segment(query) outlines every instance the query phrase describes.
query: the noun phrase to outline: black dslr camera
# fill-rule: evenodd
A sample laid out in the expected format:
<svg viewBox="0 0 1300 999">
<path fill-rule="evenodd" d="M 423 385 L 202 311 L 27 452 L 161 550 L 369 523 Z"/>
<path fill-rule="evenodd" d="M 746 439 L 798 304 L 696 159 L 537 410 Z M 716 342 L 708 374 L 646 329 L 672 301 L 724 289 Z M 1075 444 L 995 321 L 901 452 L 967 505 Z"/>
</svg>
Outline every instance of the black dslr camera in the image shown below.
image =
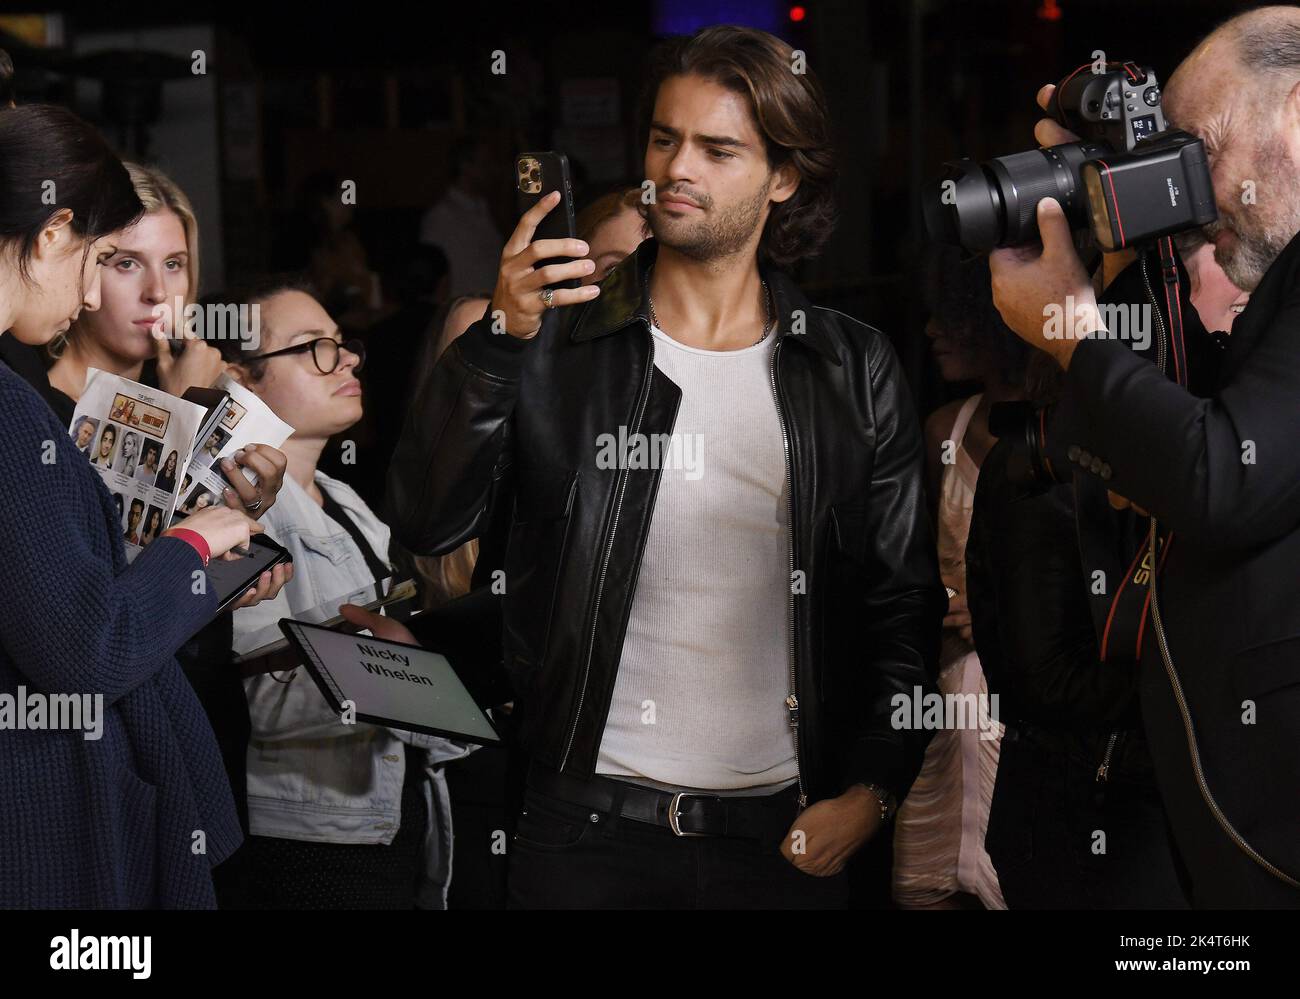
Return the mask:
<svg viewBox="0 0 1300 999">
<path fill-rule="evenodd" d="M 1099 248 L 1108 252 L 1207 224 L 1217 218 L 1209 168 L 1202 142 L 1184 131 L 1168 129 L 1161 109 L 1161 93 L 1153 71 L 1132 63 L 1107 63 L 1107 72 L 1097 73 L 1093 64 L 1083 65 L 1057 86 L 1049 113 L 1058 123 L 1081 137 L 1081 141 L 999 157 L 982 164 L 969 159 L 953 162 L 923 204 L 928 231 L 937 241 L 958 244 L 973 253 L 1037 240 L 1036 206 L 1045 197 L 1057 198 L 1073 230 L 1090 230 Z"/>
</svg>

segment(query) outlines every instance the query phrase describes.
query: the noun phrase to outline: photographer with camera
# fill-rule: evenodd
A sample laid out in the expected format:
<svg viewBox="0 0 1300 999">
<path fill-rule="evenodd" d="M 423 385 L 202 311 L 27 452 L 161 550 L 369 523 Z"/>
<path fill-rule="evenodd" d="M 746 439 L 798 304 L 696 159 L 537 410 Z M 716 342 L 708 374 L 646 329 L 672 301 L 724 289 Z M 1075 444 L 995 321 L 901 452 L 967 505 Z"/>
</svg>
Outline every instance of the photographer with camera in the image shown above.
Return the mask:
<svg viewBox="0 0 1300 999">
<path fill-rule="evenodd" d="M 1042 249 L 1005 245 L 992 256 L 995 300 L 1007 324 L 1028 342 L 1051 355 L 1067 373 L 1062 400 L 1041 434 L 1044 458 L 1080 479 L 1100 479 L 1116 504 L 1151 513 L 1148 584 L 1140 643 L 1142 712 L 1160 787 L 1197 906 L 1300 907 L 1300 664 L 1300 605 L 1291 588 L 1300 551 L 1300 409 L 1300 192 L 1294 184 L 1300 153 L 1300 10 L 1270 6 L 1236 17 L 1215 31 L 1179 66 L 1163 97 L 1170 121 L 1204 143 L 1219 218 L 1204 228 L 1229 279 L 1253 295 L 1237 321 L 1205 398 L 1185 389 L 1188 368 L 1173 330 L 1174 379 L 1140 357 L 1103 322 L 1090 279 L 1074 249 L 1067 213 L 1053 197 L 1041 197 L 1035 208 Z M 1122 234 L 1117 187 L 1104 191 L 1116 171 L 1103 165 L 1090 171 L 1110 216 L 1091 220 L 1100 245 L 1109 251 L 1137 241 Z M 1069 142 L 1076 137 L 1052 122 L 1041 122 L 1035 136 L 1047 144 Z M 1196 201 L 1191 170 L 1185 187 L 1168 178 L 1168 200 Z M 1170 320 L 1179 315 L 1175 285 L 1166 278 Z M 1065 331 L 1050 319 L 1063 311 L 1076 319 Z M 1190 226 L 1185 221 L 1147 235 L 1164 235 Z M 1044 87 L 1039 103 L 1047 109 L 1056 92 Z M 1107 228 L 1121 233 L 1118 241 L 1101 239 Z"/>
</svg>

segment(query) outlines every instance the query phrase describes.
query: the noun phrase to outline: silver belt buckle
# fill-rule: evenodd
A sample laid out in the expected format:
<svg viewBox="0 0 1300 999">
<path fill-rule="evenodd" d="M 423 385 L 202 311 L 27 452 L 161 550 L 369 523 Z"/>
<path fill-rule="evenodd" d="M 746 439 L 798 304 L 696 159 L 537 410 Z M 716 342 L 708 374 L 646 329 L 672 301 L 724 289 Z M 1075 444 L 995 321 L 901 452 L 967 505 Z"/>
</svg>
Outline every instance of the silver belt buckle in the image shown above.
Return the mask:
<svg viewBox="0 0 1300 999">
<path fill-rule="evenodd" d="M 668 811 L 669 827 L 677 837 L 706 837 L 708 833 L 686 832 L 681 829 L 679 819 L 679 806 L 681 799 L 685 796 L 706 798 L 713 796 L 686 792 L 677 792 L 671 800 Z"/>
</svg>

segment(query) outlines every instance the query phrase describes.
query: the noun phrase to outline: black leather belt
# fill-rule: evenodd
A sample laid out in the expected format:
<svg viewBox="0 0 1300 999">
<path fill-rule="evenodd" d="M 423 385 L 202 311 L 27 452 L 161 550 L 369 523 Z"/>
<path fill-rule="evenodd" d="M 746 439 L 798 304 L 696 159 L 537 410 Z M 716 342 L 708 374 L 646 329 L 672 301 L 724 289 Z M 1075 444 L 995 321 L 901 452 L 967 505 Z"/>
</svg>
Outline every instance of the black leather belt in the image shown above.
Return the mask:
<svg viewBox="0 0 1300 999">
<path fill-rule="evenodd" d="M 796 784 L 768 796 L 723 796 L 705 793 L 663 791 L 606 777 L 577 778 L 534 763 L 530 768 L 527 781 L 529 787 L 542 794 L 605 814 L 668 828 L 677 836 L 707 836 L 745 838 L 778 842 L 784 838 L 798 813 Z"/>
</svg>

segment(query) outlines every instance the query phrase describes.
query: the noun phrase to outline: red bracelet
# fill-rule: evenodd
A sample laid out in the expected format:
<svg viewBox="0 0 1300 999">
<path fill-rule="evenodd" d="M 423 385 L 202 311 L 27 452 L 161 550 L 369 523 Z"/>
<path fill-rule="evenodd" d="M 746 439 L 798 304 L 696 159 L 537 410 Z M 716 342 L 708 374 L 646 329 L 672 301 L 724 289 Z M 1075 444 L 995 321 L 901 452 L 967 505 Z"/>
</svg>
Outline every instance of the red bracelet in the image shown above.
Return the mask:
<svg viewBox="0 0 1300 999">
<path fill-rule="evenodd" d="M 210 557 L 210 547 L 202 535 L 192 530 L 179 527 L 167 529 L 162 535 L 176 538 L 185 542 L 195 549 L 201 559 L 203 566 L 207 567 Z"/>
</svg>

